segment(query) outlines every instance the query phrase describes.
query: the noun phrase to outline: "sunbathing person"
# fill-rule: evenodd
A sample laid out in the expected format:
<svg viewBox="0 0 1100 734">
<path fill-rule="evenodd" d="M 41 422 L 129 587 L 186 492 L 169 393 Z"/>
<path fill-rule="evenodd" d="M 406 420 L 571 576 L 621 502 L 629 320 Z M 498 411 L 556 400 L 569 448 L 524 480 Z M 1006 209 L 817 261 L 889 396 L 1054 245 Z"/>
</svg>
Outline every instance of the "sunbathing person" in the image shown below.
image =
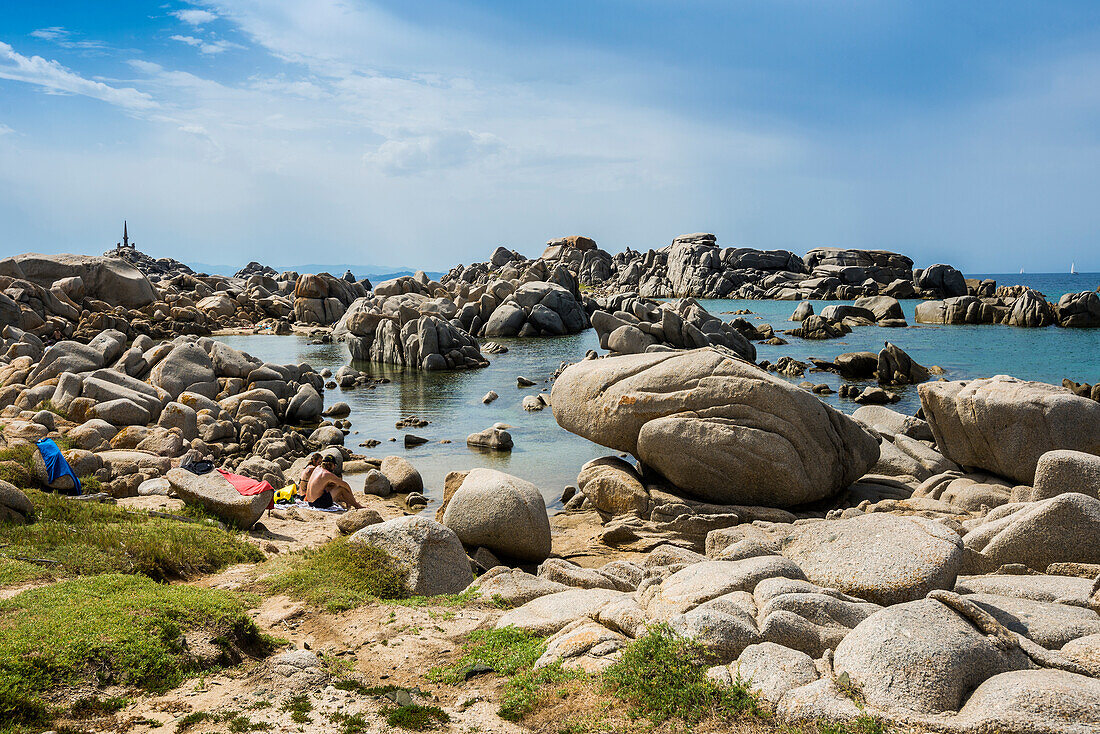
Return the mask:
<svg viewBox="0 0 1100 734">
<path fill-rule="evenodd" d="M 317 509 L 326 509 L 337 503 L 343 505 L 349 509 L 354 508 L 358 509 L 362 507 L 355 499 L 350 486 L 335 474 L 335 459 L 325 456 L 319 468 L 314 469 L 309 477 L 305 497 L 311 506 Z"/>
<path fill-rule="evenodd" d="M 299 494 L 304 495 L 311 475 L 315 469 L 321 465 L 323 457 L 321 453 L 315 453 L 310 456 L 309 462 L 302 473 L 298 484 Z"/>
</svg>

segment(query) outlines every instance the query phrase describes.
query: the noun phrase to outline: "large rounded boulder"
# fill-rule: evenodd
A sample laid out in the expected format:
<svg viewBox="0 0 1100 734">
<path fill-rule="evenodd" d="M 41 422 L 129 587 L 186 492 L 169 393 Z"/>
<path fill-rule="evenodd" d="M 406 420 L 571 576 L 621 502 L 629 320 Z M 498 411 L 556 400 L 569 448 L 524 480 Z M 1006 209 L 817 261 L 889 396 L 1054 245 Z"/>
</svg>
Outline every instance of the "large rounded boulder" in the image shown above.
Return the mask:
<svg viewBox="0 0 1100 734">
<path fill-rule="evenodd" d="M 496 470 L 478 468 L 469 472 L 448 503 L 442 522 L 456 533 L 464 545 L 474 547 L 484 546 L 497 553 L 528 561 L 541 562 L 549 556 L 551 549 L 551 532 L 544 499 L 536 486 L 529 482 Z"/>
<path fill-rule="evenodd" d="M 688 351 L 640 354 L 580 362 L 567 368 L 556 381 L 550 398 L 555 418 L 563 428 L 609 448 L 628 452 L 688 493 L 712 502 L 787 507 L 831 497 L 854 482 L 877 462 L 879 449 L 876 439 L 853 420 L 821 402 L 817 397 L 721 349 L 705 348 Z"/>
<path fill-rule="evenodd" d="M 1038 459 L 1049 450 L 1066 449 L 1100 456 L 1100 403 L 1074 394 L 1066 388 L 999 375 L 994 377 L 964 382 L 935 382 L 923 384 L 918 388 L 924 415 L 929 423 L 938 446 L 946 457 L 965 467 L 975 467 L 1030 485 L 1034 482 Z"/>
<path fill-rule="evenodd" d="M 851 518 L 798 525 L 783 544 L 782 553 L 800 566 L 810 581 L 878 604 L 889 605 L 921 599 L 932 589 L 952 589 L 963 560 L 963 542 L 958 534 L 940 523 L 921 517 L 906 517 L 882 513 L 871 513 Z"/>
</svg>

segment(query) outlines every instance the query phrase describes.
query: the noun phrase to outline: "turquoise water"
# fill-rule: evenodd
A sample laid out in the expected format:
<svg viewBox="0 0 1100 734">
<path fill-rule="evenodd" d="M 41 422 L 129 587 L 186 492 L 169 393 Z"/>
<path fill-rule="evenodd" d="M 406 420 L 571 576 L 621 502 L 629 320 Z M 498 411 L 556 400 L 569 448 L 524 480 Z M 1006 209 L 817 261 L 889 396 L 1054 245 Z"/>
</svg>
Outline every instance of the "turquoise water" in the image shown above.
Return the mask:
<svg viewBox="0 0 1100 734">
<path fill-rule="evenodd" d="M 599 344 L 593 329 L 580 334 L 561 338 L 498 340 L 510 348 L 507 354 L 490 356 L 491 366 L 480 370 L 446 373 L 407 373 L 382 365 L 359 363 L 354 367 L 393 381 L 375 388 L 333 389 L 326 394 L 326 405 L 343 400 L 352 407 L 353 432 L 345 441 L 352 450 L 380 458 L 391 453 L 406 456 L 423 474 L 428 497 L 440 498 L 446 472 L 480 467 L 493 468 L 527 479 L 540 487 L 550 507 L 556 510 L 563 486 L 574 483 L 578 469 L 586 461 L 612 452 L 558 428 L 550 410 L 527 412 L 521 408 L 522 397 L 550 387 L 549 379 L 563 361 L 575 361 Z M 921 364 L 943 366 L 949 380 L 1004 374 L 1059 384 L 1064 377 L 1087 382 L 1100 381 L 1100 330 L 1026 329 L 1001 326 L 916 326 L 913 314 L 917 301 L 902 301 L 910 328 L 860 327 L 840 340 L 806 341 L 790 337 L 788 346 L 757 345 L 758 358 L 774 361 L 785 354 L 805 362 L 810 356 L 831 360 L 844 351 L 878 351 L 886 340 L 897 344 Z M 334 371 L 350 361 L 344 345 L 315 345 L 299 336 L 225 336 L 218 339 L 272 363 L 308 362 L 317 370 L 327 367 Z M 747 308 L 755 313 L 744 318 L 772 324 L 777 331 L 795 326 L 787 321 L 797 302 L 709 300 L 701 302 L 708 310 L 729 320 L 736 317 L 722 313 Z M 1074 276 L 995 276 L 1000 284 L 1023 282 L 1055 300 L 1061 293 L 1096 288 L 1100 281 L 1100 273 Z M 508 423 L 516 445 L 511 453 L 484 452 L 466 447 L 465 436 L 499 422 Z M 430 425 L 410 431 L 429 439 L 429 443 L 407 450 L 402 447 L 405 430 L 394 429 L 394 422 L 411 414 L 430 421 Z M 920 406 L 915 387 L 902 387 L 897 409 L 912 413 Z M 809 372 L 801 379 L 829 384 L 835 391 L 842 382 L 835 374 Z M 834 394 L 824 399 L 848 414 L 859 406 Z M 535 388 L 516 389 L 518 374 L 536 381 Z M 480 402 L 486 392 L 495 390 L 501 397 L 488 406 Z M 372 449 L 357 446 L 370 437 L 383 443 Z M 834 302 L 813 302 L 817 311 Z"/>
</svg>

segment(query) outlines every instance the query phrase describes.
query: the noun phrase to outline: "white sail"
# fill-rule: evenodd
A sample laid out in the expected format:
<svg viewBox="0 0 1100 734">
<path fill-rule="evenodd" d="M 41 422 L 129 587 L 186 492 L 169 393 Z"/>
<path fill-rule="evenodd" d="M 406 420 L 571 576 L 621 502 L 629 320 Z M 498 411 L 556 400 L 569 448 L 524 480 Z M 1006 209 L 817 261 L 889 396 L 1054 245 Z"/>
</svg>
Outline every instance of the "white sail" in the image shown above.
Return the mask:
<svg viewBox="0 0 1100 734">
<path fill-rule="evenodd" d="M 1075 262 L 1074 262 L 1072 263 L 1071 264 L 1071 268 L 1070 273 L 1073 274 L 1077 274 L 1077 272 L 1075 266 Z"/>
</svg>

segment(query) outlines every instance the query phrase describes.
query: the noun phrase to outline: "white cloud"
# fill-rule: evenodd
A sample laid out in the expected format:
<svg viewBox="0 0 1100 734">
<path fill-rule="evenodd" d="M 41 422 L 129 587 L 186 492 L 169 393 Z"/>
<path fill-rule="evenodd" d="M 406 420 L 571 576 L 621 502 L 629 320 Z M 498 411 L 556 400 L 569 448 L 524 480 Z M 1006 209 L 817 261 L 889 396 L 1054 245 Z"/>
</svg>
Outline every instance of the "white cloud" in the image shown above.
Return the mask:
<svg viewBox="0 0 1100 734">
<path fill-rule="evenodd" d="M 61 48 L 89 51 L 101 51 L 107 49 L 108 45 L 104 41 L 90 40 L 73 40 L 71 32 L 60 25 L 33 30 L 30 36 L 53 43 Z"/>
<path fill-rule="evenodd" d="M 0 122 L 0 136 L 12 134 L 16 131 L 14 129 Z"/>
<path fill-rule="evenodd" d="M 217 19 L 217 15 L 207 10 L 193 8 L 174 11 L 171 14 L 184 23 L 197 27 L 211 22 Z"/>
<path fill-rule="evenodd" d="M 37 56 L 28 57 L 18 53 L 8 44 L 0 42 L 0 78 L 30 83 L 52 93 L 81 95 L 97 99 L 130 111 L 143 111 L 152 109 L 158 106 L 151 96 L 134 88 L 117 88 L 104 83 L 85 78 L 69 70 L 57 62 Z"/>
<path fill-rule="evenodd" d="M 172 35 L 170 39 L 198 48 L 201 53 L 211 55 L 218 54 L 235 47 L 236 49 L 244 48 L 238 44 L 224 40 L 217 39 L 213 40 L 206 40 L 198 38 L 192 36 Z"/>
<path fill-rule="evenodd" d="M 502 147 L 501 141 L 493 135 L 468 131 L 443 131 L 438 133 L 399 140 L 391 139 L 380 145 L 377 150 L 364 155 L 364 162 L 379 169 L 388 175 L 410 175 L 459 167 L 478 161 L 501 151 Z"/>
</svg>

